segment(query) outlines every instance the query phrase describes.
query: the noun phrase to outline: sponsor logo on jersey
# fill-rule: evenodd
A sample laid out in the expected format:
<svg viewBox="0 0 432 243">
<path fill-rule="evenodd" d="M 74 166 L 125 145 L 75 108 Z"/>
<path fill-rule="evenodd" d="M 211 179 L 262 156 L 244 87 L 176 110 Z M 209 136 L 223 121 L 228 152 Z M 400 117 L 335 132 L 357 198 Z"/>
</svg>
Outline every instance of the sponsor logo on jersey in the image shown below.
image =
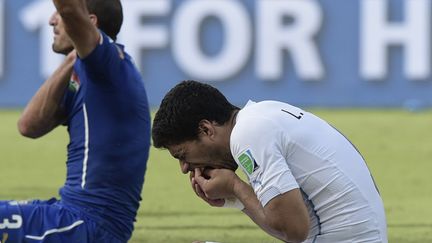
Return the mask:
<svg viewBox="0 0 432 243">
<path fill-rule="evenodd" d="M 246 173 L 249 175 L 250 175 L 259 167 L 256 162 L 252 155 L 251 151 L 248 149 L 239 156 L 238 155 L 238 160 L 241 165 Z"/>
</svg>

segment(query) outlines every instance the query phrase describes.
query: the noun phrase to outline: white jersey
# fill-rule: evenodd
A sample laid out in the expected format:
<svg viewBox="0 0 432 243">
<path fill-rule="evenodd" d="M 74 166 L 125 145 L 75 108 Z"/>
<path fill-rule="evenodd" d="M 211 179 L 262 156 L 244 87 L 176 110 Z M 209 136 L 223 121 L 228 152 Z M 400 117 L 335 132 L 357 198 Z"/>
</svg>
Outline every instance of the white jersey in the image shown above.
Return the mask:
<svg viewBox="0 0 432 243">
<path fill-rule="evenodd" d="M 302 192 L 305 203 L 309 211 L 311 225 L 307 242 L 387 242 L 386 222 L 383 204 L 366 164 L 359 152 L 345 137 L 329 124 L 312 114 L 285 103 L 273 101 L 267 101 L 256 103 L 250 101 L 238 114 L 230 139 L 231 152 L 236 161 L 246 174 L 260 202 L 264 206 L 276 196 L 297 188 Z"/>
</svg>

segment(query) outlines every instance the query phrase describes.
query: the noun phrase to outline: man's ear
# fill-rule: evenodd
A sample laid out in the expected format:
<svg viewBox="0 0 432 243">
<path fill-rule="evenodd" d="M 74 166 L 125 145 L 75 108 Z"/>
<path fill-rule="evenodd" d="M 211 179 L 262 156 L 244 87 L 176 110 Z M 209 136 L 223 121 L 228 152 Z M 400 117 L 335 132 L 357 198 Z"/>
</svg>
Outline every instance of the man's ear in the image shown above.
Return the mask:
<svg viewBox="0 0 432 243">
<path fill-rule="evenodd" d="M 206 136 L 210 136 L 211 137 L 213 136 L 215 131 L 214 132 L 214 127 L 212 123 L 209 121 L 204 119 L 199 122 L 199 134 Z"/>
<path fill-rule="evenodd" d="M 94 26 L 98 27 L 98 20 L 96 15 L 94 14 L 90 14 L 89 16 L 91 21 Z"/>
</svg>

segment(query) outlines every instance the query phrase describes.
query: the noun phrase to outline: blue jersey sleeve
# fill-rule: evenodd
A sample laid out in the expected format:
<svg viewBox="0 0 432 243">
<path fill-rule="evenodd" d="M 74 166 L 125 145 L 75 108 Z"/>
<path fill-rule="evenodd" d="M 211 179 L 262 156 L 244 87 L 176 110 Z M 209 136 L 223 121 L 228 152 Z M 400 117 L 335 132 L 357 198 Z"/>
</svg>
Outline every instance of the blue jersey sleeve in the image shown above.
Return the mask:
<svg viewBox="0 0 432 243">
<path fill-rule="evenodd" d="M 104 32 L 100 31 L 101 34 L 99 44 L 95 48 L 88 56 L 81 60 L 87 74 L 91 76 L 93 81 L 98 82 L 110 82 L 108 83 L 117 82 L 123 79 L 119 78 L 123 72 L 123 62 L 130 62 L 130 58 L 123 50 L 123 46 L 120 45 L 112 41 Z"/>
</svg>

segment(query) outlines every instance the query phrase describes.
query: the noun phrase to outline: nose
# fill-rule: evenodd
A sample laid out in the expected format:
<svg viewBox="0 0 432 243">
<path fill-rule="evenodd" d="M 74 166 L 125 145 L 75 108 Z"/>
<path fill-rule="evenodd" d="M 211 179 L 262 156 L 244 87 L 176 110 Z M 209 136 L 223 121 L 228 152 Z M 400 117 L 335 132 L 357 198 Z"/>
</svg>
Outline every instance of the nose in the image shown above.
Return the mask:
<svg viewBox="0 0 432 243">
<path fill-rule="evenodd" d="M 51 16 L 49 20 L 49 25 L 51 26 L 55 26 L 57 22 L 58 13 L 56 12 L 54 12 Z"/>
<path fill-rule="evenodd" d="M 187 174 L 189 171 L 189 165 L 188 163 L 184 161 L 180 161 L 180 164 L 181 170 L 183 174 Z"/>
</svg>

